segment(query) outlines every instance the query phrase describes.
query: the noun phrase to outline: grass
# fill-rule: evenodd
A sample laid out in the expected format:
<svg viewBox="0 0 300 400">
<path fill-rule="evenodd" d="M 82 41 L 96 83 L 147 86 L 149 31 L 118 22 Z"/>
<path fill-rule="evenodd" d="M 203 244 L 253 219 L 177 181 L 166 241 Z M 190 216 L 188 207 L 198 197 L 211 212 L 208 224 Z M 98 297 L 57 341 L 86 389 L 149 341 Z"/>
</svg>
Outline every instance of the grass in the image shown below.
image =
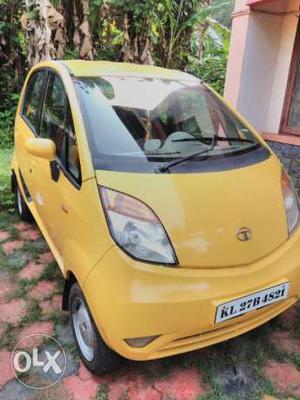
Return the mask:
<svg viewBox="0 0 300 400">
<path fill-rule="evenodd" d="M 29 254 L 21 250 L 16 250 L 14 253 L 8 256 L 4 256 L 4 254 L 0 252 L 0 263 L 1 267 L 6 267 L 9 271 L 14 272 L 19 272 L 28 262 L 31 259 Z"/>
<path fill-rule="evenodd" d="M 21 250 L 17 250 L 13 253 L 8 256 L 4 256 L 1 252 L 0 257 L 0 262 L 1 266 L 14 273 L 19 272 L 31 259 L 29 254 Z"/>
<path fill-rule="evenodd" d="M 17 342 L 17 333 L 14 325 L 9 323 L 10 324 L 6 324 L 5 329 L 5 334 L 3 335 L 2 336 L 0 340 L 0 349 L 5 348 L 13 349 Z"/>
<path fill-rule="evenodd" d="M 15 211 L 14 202 L 14 197 L 11 193 L 10 188 L 10 178 L 11 174 L 10 165 L 12 154 L 12 149 L 0 149 L 0 212 L 4 210 L 8 213 L 12 213 Z"/>
<path fill-rule="evenodd" d="M 62 277 L 62 274 L 56 262 L 54 261 L 52 261 L 46 266 L 42 275 L 40 279 L 42 280 L 60 282 Z M 59 291 L 60 290 L 64 288 L 59 287 Z"/>
<path fill-rule="evenodd" d="M 19 239 L 19 231 L 16 227 L 12 226 L 10 226 L 8 227 L 8 231 L 10 234 L 10 238 L 11 240 L 15 240 Z"/>
<path fill-rule="evenodd" d="M 22 320 L 22 324 L 30 324 L 42 320 L 42 310 L 38 302 L 39 301 L 33 300 L 27 305 L 27 311 L 25 316 Z"/>
<path fill-rule="evenodd" d="M 97 393 L 95 400 L 108 400 L 108 395 L 109 389 L 107 384 L 101 384 L 101 385 Z"/>
<path fill-rule="evenodd" d="M 26 251 L 31 254 L 32 258 L 32 259 L 36 260 L 41 253 L 48 251 L 48 246 L 43 238 L 40 238 L 34 241 L 29 241 L 24 244 L 23 250 Z"/>
<path fill-rule="evenodd" d="M 69 321 L 69 317 L 68 313 L 65 313 L 60 310 L 53 310 L 50 314 L 50 318 L 52 322 L 56 325 L 66 325 Z"/>
<path fill-rule="evenodd" d="M 13 297 L 16 298 L 26 298 L 28 292 L 31 288 L 37 284 L 38 284 L 39 280 L 35 279 L 27 280 L 29 279 L 23 279 L 18 281 L 18 286 L 17 290 L 13 293 Z"/>
</svg>

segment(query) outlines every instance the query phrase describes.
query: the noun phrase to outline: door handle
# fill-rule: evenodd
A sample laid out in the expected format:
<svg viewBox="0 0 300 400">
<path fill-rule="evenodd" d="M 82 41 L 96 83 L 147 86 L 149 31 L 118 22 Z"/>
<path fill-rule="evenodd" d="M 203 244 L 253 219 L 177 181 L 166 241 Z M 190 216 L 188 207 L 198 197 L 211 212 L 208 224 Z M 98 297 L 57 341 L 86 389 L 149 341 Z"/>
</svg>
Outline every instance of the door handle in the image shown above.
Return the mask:
<svg viewBox="0 0 300 400">
<path fill-rule="evenodd" d="M 57 182 L 59 180 L 60 172 L 60 167 L 57 161 L 55 160 L 51 161 L 50 162 L 50 167 L 51 179 L 55 182 Z"/>
</svg>

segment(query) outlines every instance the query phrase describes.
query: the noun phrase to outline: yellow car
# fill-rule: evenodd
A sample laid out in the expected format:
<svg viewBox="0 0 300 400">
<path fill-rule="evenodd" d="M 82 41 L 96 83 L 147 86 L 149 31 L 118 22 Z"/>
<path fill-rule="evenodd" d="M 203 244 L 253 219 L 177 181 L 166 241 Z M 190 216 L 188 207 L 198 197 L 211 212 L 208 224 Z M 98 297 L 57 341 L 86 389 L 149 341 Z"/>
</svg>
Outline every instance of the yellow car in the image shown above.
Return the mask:
<svg viewBox="0 0 300 400">
<path fill-rule="evenodd" d="M 299 202 L 292 185 L 276 156 L 252 127 L 220 97 L 198 79 L 186 73 L 149 66 L 103 62 L 69 61 L 52 61 L 39 64 L 30 71 L 22 91 L 15 124 L 15 146 L 12 164 L 12 187 L 16 194 L 18 212 L 24 220 L 34 219 L 42 232 L 65 278 L 63 309 L 70 310 L 73 331 L 82 360 L 93 373 L 98 374 L 115 368 L 123 358 L 135 360 L 150 360 L 198 349 L 234 337 L 260 325 L 281 313 L 296 302 L 300 293 L 300 253 Z"/>
</svg>

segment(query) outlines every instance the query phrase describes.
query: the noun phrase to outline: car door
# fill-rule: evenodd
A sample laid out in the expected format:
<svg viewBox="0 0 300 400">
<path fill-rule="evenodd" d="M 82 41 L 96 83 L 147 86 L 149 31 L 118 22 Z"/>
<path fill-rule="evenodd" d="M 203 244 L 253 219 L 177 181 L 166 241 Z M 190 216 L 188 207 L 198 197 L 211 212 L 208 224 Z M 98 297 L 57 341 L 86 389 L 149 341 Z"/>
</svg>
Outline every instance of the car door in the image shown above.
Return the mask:
<svg viewBox="0 0 300 400">
<path fill-rule="evenodd" d="M 33 72 L 30 77 L 27 84 L 25 90 L 23 103 L 21 107 L 20 115 L 17 116 L 15 124 L 15 151 L 18 162 L 19 170 L 15 172 L 20 175 L 23 188 L 27 196 L 28 200 L 34 200 L 33 192 L 34 190 L 36 172 L 39 161 L 36 157 L 31 156 L 26 149 L 26 141 L 39 135 L 40 121 L 44 92 L 48 75 L 48 71 L 44 69 Z"/>
<path fill-rule="evenodd" d="M 101 203 L 87 144 L 84 125 L 81 120 L 81 112 L 71 80 L 66 73 L 63 81 L 58 72 L 50 67 L 43 69 L 43 75 L 39 77 L 39 83 L 35 90 L 35 84 L 28 86 L 28 101 L 24 101 L 24 110 L 21 114 L 22 118 L 17 118 L 18 140 L 23 142 L 21 153 L 23 157 L 22 170 L 30 188 L 30 194 L 36 212 L 34 216 L 46 239 L 61 269 L 65 272 L 70 268 L 77 278 L 79 282 L 83 282 L 89 271 L 112 244 L 108 236 L 103 237 L 103 227 L 106 223 L 105 218 L 101 210 Z M 25 144 L 27 139 L 35 137 L 49 139 L 56 144 L 56 159 L 50 162 L 40 157 L 30 155 L 26 150 Z M 36 119 L 27 116 L 28 106 L 33 112 L 34 106 L 36 111 Z M 29 103 L 30 94 L 34 89 L 36 94 L 33 102 Z"/>
<path fill-rule="evenodd" d="M 38 171 L 35 176 L 33 188 L 35 203 L 43 225 L 54 248 L 57 258 L 61 259 L 66 230 L 64 217 L 68 214 L 68 207 L 75 195 L 80 191 L 81 183 L 81 173 L 75 131 L 68 98 L 63 82 L 57 73 L 51 71 L 48 76 L 41 115 L 40 132 L 40 137 L 50 139 L 56 144 L 56 159 L 50 162 L 39 158 L 38 165 Z"/>
</svg>

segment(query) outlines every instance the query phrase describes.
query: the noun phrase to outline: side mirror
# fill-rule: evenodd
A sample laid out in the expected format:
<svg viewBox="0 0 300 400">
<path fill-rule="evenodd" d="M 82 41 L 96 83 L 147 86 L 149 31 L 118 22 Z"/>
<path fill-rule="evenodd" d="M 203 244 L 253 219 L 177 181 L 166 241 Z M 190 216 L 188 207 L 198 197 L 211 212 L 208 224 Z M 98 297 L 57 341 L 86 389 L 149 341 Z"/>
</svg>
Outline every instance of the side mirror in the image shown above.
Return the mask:
<svg viewBox="0 0 300 400">
<path fill-rule="evenodd" d="M 52 140 L 43 138 L 31 138 L 26 141 L 26 148 L 27 152 L 33 156 L 39 157 L 49 161 L 51 161 L 55 160 L 56 156 L 56 146 L 54 142 Z"/>
</svg>

